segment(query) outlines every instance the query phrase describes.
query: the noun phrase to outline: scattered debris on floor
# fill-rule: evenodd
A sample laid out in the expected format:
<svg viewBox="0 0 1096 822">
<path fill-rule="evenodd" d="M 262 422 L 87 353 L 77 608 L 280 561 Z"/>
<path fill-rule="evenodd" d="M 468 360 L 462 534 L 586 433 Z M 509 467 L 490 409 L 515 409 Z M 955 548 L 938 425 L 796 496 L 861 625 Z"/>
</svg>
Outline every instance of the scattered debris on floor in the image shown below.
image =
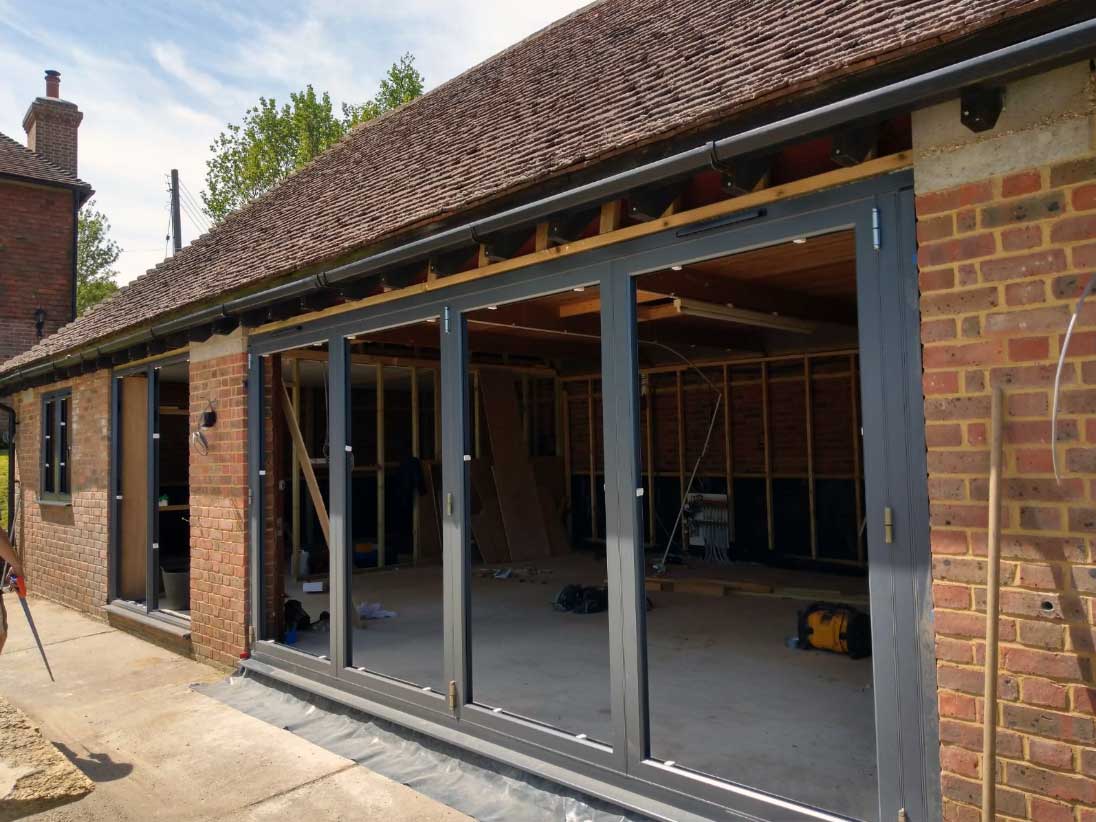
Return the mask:
<svg viewBox="0 0 1096 822">
<path fill-rule="evenodd" d="M 358 603 L 357 612 L 361 620 L 378 619 L 387 619 L 394 618 L 398 616 L 397 612 L 385 609 L 380 602 L 371 603 L 367 602 Z"/>
<path fill-rule="evenodd" d="M 82 799 L 94 790 L 94 783 L 54 747 L 29 720 L 23 713 L 0 698 L 0 822 L 18 819 Z"/>
<path fill-rule="evenodd" d="M 501 568 L 488 566 L 477 569 L 476 574 L 481 577 L 502 580 L 514 580 L 520 582 L 533 582 L 541 584 L 548 584 L 550 580 L 546 578 L 555 572 L 551 569 L 541 568 L 534 566 L 505 567 Z"/>
</svg>

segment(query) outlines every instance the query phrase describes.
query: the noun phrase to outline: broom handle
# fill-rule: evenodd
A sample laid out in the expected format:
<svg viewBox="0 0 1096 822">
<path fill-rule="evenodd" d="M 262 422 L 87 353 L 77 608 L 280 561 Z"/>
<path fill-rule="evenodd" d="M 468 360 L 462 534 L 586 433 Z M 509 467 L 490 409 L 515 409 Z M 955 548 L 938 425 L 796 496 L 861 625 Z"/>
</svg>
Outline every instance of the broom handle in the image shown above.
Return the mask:
<svg viewBox="0 0 1096 822">
<path fill-rule="evenodd" d="M 991 449 L 990 458 L 986 620 L 986 630 L 982 783 L 982 822 L 993 822 L 995 813 L 998 653 L 998 635 L 1000 551 L 1000 485 L 1002 465 L 1003 413 L 1003 390 L 999 386 L 993 390 L 991 409 Z"/>
</svg>

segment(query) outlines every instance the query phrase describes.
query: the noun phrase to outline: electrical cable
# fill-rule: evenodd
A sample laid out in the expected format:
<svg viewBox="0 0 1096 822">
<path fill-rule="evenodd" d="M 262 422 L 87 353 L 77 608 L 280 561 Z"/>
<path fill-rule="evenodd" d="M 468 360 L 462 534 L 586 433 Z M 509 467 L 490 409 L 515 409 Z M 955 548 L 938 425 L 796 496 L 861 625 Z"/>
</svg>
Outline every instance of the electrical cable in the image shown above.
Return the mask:
<svg viewBox="0 0 1096 822">
<path fill-rule="evenodd" d="M 1082 291 L 1070 320 L 1063 340 L 1054 380 L 1050 443 L 1052 451 L 1052 462 L 1053 470 L 1056 481 L 1060 486 L 1061 482 L 1058 459 L 1057 434 L 1057 424 L 1061 378 L 1071 338 L 1076 324 L 1086 299 L 1096 288 L 1096 273 L 1093 273 Z"/>
</svg>

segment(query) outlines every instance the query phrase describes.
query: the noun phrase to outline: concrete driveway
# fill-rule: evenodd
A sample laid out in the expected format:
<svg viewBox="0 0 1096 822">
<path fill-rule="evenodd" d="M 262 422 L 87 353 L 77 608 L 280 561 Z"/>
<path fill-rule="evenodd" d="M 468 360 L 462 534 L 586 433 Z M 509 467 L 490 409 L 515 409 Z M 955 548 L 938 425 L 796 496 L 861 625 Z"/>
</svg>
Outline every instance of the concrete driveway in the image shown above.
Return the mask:
<svg viewBox="0 0 1096 822">
<path fill-rule="evenodd" d="M 468 817 L 335 754 L 190 690 L 190 684 L 223 678 L 224 673 L 182 657 L 40 598 L 29 601 L 57 681 L 50 683 L 17 602 L 8 597 L 10 636 L 0 660 L 0 693 L 42 727 L 42 733 L 96 783 L 95 791 L 80 802 L 28 818 L 52 822 L 82 822 L 86 820 L 203 820 L 231 822 L 295 819 L 321 820 L 458 821 Z"/>
</svg>

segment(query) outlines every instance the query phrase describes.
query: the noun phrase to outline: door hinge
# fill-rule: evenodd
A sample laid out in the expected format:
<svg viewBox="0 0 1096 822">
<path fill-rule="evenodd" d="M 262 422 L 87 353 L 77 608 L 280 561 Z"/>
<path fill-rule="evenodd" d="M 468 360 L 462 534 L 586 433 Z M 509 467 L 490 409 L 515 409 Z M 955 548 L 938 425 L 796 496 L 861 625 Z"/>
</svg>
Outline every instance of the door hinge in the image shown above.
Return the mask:
<svg viewBox="0 0 1096 822">
<path fill-rule="evenodd" d="M 892 506 L 885 506 L 883 514 L 884 538 L 884 544 L 893 544 L 894 540 L 894 519 Z"/>
<path fill-rule="evenodd" d="M 457 687 L 457 682 L 454 680 L 450 680 L 448 686 L 448 704 L 451 712 L 455 712 L 457 709 L 458 696 Z"/>
<path fill-rule="evenodd" d="M 897 822 L 908 822 L 908 816 L 906 812 L 905 808 L 900 808 L 897 814 Z"/>
<path fill-rule="evenodd" d="M 253 624 L 248 627 L 248 640 L 250 645 L 254 645 L 255 641 L 255 628 Z"/>
<path fill-rule="evenodd" d="M 443 306 L 443 321 L 444 333 L 450 333 L 450 310 L 449 306 Z"/>
<path fill-rule="evenodd" d="M 453 497 L 452 493 L 446 493 L 446 514 L 451 517 L 453 514 Z"/>
<path fill-rule="evenodd" d="M 881 247 L 881 219 L 879 207 L 872 207 L 872 232 L 873 246 L 874 250 L 879 251 Z"/>
</svg>

